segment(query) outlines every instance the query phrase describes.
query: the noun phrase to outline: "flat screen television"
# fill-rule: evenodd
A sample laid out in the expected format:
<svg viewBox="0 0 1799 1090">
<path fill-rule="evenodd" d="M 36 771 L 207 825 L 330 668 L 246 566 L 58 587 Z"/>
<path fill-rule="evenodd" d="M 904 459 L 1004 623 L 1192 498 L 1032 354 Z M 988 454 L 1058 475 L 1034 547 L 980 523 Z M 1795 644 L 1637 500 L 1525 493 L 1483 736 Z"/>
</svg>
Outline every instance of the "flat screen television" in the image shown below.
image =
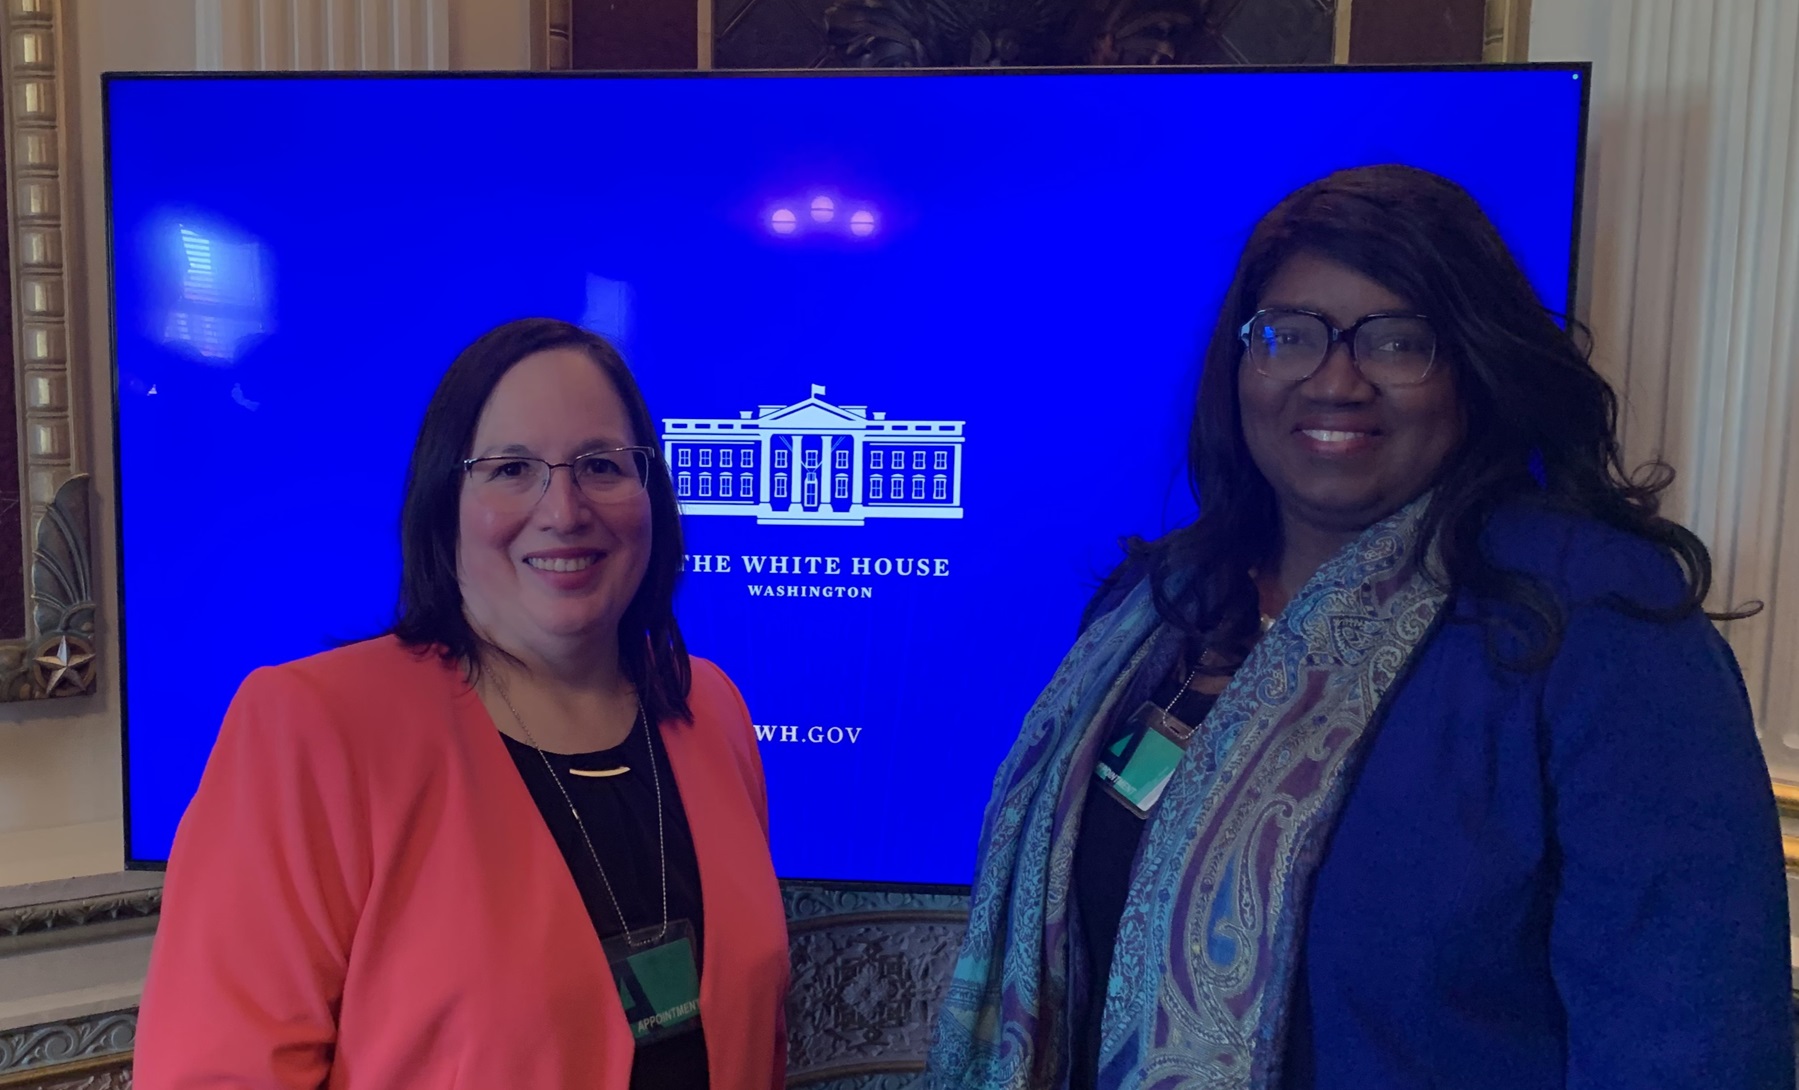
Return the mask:
<svg viewBox="0 0 1799 1090">
<path fill-rule="evenodd" d="M 685 506 L 686 566 L 677 609 L 691 651 L 719 663 L 747 696 L 766 772 L 775 865 L 783 878 L 955 885 L 970 881 L 981 815 L 998 761 L 1074 635 L 1082 606 L 1129 534 L 1156 535 L 1193 517 L 1182 456 L 1203 342 L 1250 226 L 1285 193 L 1338 167 L 1403 161 L 1453 177 L 1484 203 L 1549 307 L 1564 311 L 1572 288 L 1588 74 L 1580 65 L 1463 68 L 612 75 L 109 75 L 106 90 L 129 862 L 161 866 L 235 688 L 250 671 L 384 631 L 393 616 L 401 480 L 424 404 L 456 351 L 495 323 L 533 314 L 573 320 L 614 340 L 640 379 Z"/>
</svg>

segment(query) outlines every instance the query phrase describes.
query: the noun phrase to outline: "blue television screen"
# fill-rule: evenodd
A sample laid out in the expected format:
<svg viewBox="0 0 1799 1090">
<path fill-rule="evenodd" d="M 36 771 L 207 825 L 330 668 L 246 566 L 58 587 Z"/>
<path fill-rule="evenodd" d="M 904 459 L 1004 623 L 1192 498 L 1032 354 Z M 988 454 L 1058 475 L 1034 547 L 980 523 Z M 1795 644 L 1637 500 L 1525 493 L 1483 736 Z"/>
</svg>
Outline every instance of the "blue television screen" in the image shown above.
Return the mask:
<svg viewBox="0 0 1799 1090">
<path fill-rule="evenodd" d="M 641 382 L 684 507 L 686 565 L 676 607 L 691 651 L 722 666 L 746 695 L 766 771 L 774 861 L 785 879 L 966 884 L 992 776 L 1030 705 L 1072 640 L 1083 605 L 1129 534 L 1156 535 L 1193 517 L 1182 460 L 1203 343 L 1249 229 L 1285 193 L 1338 167 L 1408 162 L 1455 178 L 1487 208 L 1550 308 L 1567 308 L 1585 104 L 1583 67 L 1486 69 L 1179 70 L 659 76 L 109 77 L 106 86 L 127 759 L 127 857 L 137 866 L 163 862 L 231 697 L 249 671 L 384 631 L 394 614 L 401 481 L 424 404 L 455 353 L 492 325 L 532 314 L 575 321 L 614 340 Z"/>
</svg>

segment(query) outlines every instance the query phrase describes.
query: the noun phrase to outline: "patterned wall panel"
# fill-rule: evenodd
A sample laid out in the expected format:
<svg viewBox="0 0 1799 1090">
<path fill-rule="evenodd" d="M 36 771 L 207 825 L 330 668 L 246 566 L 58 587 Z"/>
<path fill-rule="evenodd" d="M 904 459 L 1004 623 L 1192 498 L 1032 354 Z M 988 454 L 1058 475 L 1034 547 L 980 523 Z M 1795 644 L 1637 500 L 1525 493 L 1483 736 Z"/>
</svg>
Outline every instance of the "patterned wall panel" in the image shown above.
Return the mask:
<svg viewBox="0 0 1799 1090">
<path fill-rule="evenodd" d="M 747 69 L 766 68 L 812 68 L 825 66 L 832 61 L 832 51 L 827 41 L 824 14 L 835 0 L 715 0 L 713 64 L 715 68 Z"/>
<path fill-rule="evenodd" d="M 924 1064 L 937 1008 L 948 984 L 966 920 L 966 894 L 855 889 L 825 884 L 788 884 L 784 889 L 791 938 L 793 982 L 788 1001 L 789 1085 L 814 1090 L 896 1090 L 913 1085 Z"/>
<path fill-rule="evenodd" d="M 1331 60 L 1335 0 L 969 0 L 949 6 L 927 0 L 715 0 L 714 66 L 722 68 L 802 68 L 850 65 L 917 65 L 1148 63 L 1223 64 L 1325 63 Z"/>
<path fill-rule="evenodd" d="M 1332 57 L 1335 0 L 1240 0 L 1234 4 L 1211 4 L 1217 20 L 1207 22 L 1217 30 L 1196 35 L 1191 52 L 1178 59 L 1183 63 L 1206 64 L 1276 64 L 1329 63 Z"/>
</svg>

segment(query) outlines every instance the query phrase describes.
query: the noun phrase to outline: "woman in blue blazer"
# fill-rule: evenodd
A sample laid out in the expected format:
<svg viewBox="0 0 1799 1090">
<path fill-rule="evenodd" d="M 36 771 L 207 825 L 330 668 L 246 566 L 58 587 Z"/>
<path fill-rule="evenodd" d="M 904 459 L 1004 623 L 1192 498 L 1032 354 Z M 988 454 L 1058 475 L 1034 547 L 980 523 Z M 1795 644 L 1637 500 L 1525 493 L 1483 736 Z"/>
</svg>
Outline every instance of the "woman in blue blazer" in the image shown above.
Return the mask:
<svg viewBox="0 0 1799 1090">
<path fill-rule="evenodd" d="M 1669 470 L 1627 473 L 1616 438 L 1616 397 L 1560 322 L 1543 307 L 1481 208 L 1449 180 L 1391 165 L 1341 172 L 1294 193 L 1262 220 L 1245 249 L 1206 355 L 1188 462 L 1201 516 L 1160 541 L 1132 543 L 1001 769 L 987 814 L 969 927 L 940 1023 L 929 1078 L 940 1088 L 1486 1088 L 1517 1090 L 1793 1086 L 1787 915 L 1777 815 L 1736 662 L 1704 611 L 1711 561 L 1694 533 L 1656 513 Z"/>
</svg>

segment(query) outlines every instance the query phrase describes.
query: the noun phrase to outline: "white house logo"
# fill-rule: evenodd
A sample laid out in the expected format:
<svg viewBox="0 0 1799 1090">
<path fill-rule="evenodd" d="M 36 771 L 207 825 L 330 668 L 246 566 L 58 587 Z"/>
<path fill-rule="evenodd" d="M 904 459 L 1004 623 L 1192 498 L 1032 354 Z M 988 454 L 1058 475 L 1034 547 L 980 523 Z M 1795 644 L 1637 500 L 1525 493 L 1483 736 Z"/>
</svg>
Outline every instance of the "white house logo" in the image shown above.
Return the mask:
<svg viewBox="0 0 1799 1090">
<path fill-rule="evenodd" d="M 813 384 L 810 397 L 792 405 L 764 405 L 740 412 L 738 419 L 667 418 L 662 422 L 664 451 L 684 514 L 750 516 L 765 524 L 863 525 L 866 518 L 962 518 L 961 486 L 964 421 L 888 420 L 885 412 L 869 412 L 866 406 L 838 406 L 825 400 L 825 387 Z"/>
</svg>

